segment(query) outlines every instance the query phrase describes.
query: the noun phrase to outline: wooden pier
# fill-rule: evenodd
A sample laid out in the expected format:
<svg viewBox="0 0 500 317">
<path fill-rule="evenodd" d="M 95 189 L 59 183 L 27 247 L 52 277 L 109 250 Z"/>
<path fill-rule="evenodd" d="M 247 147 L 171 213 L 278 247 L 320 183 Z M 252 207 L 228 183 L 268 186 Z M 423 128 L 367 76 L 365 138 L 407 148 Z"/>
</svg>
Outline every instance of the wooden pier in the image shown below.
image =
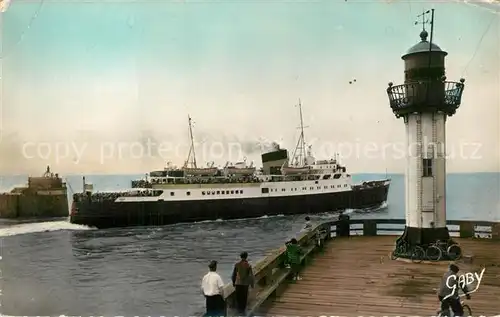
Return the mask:
<svg viewBox="0 0 500 317">
<path fill-rule="evenodd" d="M 439 307 L 436 291 L 441 279 L 447 268 L 448 262 L 413 263 L 407 260 L 399 259 L 393 260 L 390 255 L 397 237 L 403 230 L 405 220 L 348 220 L 342 224 L 338 221 L 323 223 L 297 238 L 306 253 L 303 258 L 302 281 L 290 281 L 290 270 L 284 266 L 285 246 L 269 252 L 267 257 L 255 265 L 255 271 L 257 283 L 255 289 L 251 290 L 247 315 L 268 316 L 393 316 L 404 315 L 423 316 L 435 315 Z M 463 258 L 457 261 L 462 273 L 485 271 L 481 284 L 468 303 L 474 315 L 492 316 L 500 313 L 500 302 L 498 298 L 500 291 L 500 223 L 477 221 L 449 221 L 448 226 L 451 234 L 463 250 Z M 228 316 L 233 316 L 233 285 L 227 285 L 225 291 L 228 308 Z M 340 226 L 350 226 L 350 237 L 338 236 Z M 322 243 L 318 247 L 318 236 Z"/>
</svg>

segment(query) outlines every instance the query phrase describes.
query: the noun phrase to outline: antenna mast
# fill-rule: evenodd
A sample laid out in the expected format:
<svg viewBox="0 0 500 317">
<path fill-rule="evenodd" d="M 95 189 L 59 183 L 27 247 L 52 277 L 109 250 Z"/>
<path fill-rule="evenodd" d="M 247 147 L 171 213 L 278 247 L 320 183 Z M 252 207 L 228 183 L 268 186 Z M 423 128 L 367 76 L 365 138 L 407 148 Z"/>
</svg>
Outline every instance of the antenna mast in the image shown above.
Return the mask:
<svg viewBox="0 0 500 317">
<path fill-rule="evenodd" d="M 429 48 L 429 52 L 431 52 L 432 48 L 433 37 L 434 29 L 434 15 L 435 9 L 431 9 L 430 11 L 431 15 L 430 26 L 431 27 L 430 34 L 430 39 L 429 44 L 430 42 Z M 426 12 L 429 13 L 429 11 Z M 430 58 L 429 59 L 430 61 Z"/>
<path fill-rule="evenodd" d="M 428 72 L 428 82 L 427 84 L 428 86 L 426 90 L 426 100 L 428 100 L 431 81 L 436 79 L 432 77 L 431 67 L 432 69 L 432 48 L 434 28 L 434 13 L 435 9 L 429 9 L 431 10 L 424 11 L 419 15 L 416 17 L 422 19 L 421 22 L 416 21 L 414 25 L 421 24 L 422 24 L 422 34 L 427 33 L 425 28 L 426 24 L 430 24 L 430 32 L 429 47 Z M 426 18 L 429 13 L 431 15 L 430 20 Z"/>
<path fill-rule="evenodd" d="M 429 74 L 431 74 L 432 54 L 432 46 L 434 27 L 434 9 L 431 9 L 430 31 L 429 48 L 429 59 L 428 68 Z M 431 81 L 436 78 L 433 78 L 430 76 L 428 86 L 426 90 L 426 100 L 429 101 L 429 92 L 431 88 Z"/>
<path fill-rule="evenodd" d="M 429 50 L 429 70 L 431 67 L 431 56 L 430 54 L 432 51 L 433 36 L 434 30 L 434 15 L 435 9 L 432 9 L 425 11 L 421 14 L 416 17 L 423 19 L 422 20 L 421 22 L 416 21 L 415 24 L 422 24 L 422 32 L 426 32 L 425 26 L 428 24 L 430 25 L 430 29 Z M 429 13 L 431 15 L 430 20 L 426 18 Z"/>
<path fill-rule="evenodd" d="M 185 165 L 186 165 L 189 163 L 191 164 L 191 168 L 197 168 L 195 150 L 194 143 L 194 139 L 192 129 L 192 120 L 190 116 L 188 114 L 189 131 L 189 135 L 191 143 L 190 149 L 189 151 L 188 158 Z M 191 157 L 192 154 L 192 158 L 191 162 L 189 161 Z"/>
</svg>

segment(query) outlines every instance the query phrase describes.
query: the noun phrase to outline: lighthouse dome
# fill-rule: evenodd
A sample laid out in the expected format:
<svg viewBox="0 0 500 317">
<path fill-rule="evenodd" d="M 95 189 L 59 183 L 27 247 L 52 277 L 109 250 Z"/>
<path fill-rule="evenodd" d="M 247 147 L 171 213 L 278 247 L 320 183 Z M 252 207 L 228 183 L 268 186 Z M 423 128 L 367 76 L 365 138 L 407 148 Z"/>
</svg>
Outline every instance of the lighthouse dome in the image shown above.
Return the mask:
<svg viewBox="0 0 500 317">
<path fill-rule="evenodd" d="M 420 34 L 421 41 L 413 46 L 409 49 L 407 51 L 402 57 L 404 60 L 407 56 L 416 54 L 421 53 L 437 52 L 441 52 L 445 55 L 447 55 L 448 54 L 439 47 L 439 46 L 434 43 L 430 43 L 427 39 L 428 35 L 427 31 L 423 30 Z"/>
</svg>

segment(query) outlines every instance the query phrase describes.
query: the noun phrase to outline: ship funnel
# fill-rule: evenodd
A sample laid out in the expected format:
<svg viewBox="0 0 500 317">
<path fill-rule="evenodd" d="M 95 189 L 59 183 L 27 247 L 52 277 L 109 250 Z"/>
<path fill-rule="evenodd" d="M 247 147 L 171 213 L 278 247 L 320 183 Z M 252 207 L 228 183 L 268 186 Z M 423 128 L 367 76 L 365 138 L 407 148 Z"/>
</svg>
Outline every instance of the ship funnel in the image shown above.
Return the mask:
<svg viewBox="0 0 500 317">
<path fill-rule="evenodd" d="M 278 144 L 274 141 L 273 143 L 274 150 L 263 154 L 261 156 L 263 167 L 263 173 L 268 175 L 272 174 L 275 175 L 279 175 L 281 167 L 287 165 L 288 159 L 288 151 L 284 149 L 280 149 Z"/>
</svg>

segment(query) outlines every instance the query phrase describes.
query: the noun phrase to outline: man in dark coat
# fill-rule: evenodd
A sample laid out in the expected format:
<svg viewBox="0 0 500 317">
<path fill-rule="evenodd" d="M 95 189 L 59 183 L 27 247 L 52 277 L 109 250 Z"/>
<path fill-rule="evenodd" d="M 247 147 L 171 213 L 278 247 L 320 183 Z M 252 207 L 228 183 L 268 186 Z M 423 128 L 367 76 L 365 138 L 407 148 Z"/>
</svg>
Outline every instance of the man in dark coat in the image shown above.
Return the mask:
<svg viewBox="0 0 500 317">
<path fill-rule="evenodd" d="M 247 259 L 248 257 L 248 253 L 243 251 L 240 255 L 241 260 L 235 264 L 232 276 L 232 283 L 235 288 L 236 306 L 237 310 L 239 314 L 244 314 L 246 309 L 247 304 L 249 287 L 254 287 L 254 276 L 252 268 Z"/>
</svg>

